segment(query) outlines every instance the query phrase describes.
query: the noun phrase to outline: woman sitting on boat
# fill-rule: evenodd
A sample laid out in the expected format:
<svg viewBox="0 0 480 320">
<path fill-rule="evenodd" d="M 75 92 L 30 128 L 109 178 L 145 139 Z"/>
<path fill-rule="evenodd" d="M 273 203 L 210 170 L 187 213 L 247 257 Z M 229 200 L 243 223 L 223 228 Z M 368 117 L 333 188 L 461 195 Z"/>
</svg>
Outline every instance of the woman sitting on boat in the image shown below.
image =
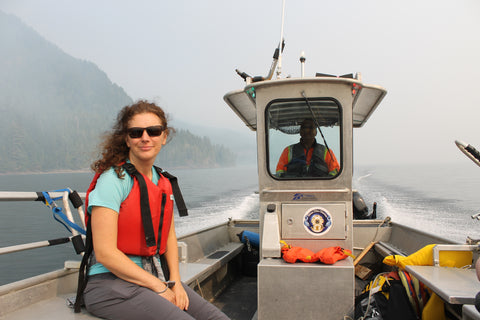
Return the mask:
<svg viewBox="0 0 480 320">
<path fill-rule="evenodd" d="M 276 175 L 279 177 L 323 177 L 334 176 L 339 172 L 340 167 L 336 158 L 332 150 L 316 142 L 317 131 L 314 120 L 308 118 L 303 120 L 300 126 L 300 142 L 289 146 L 284 149 L 281 155 L 276 168 Z"/>
<path fill-rule="evenodd" d="M 91 164 L 96 174 L 87 194 L 87 209 L 89 214 L 94 253 L 90 258 L 87 276 L 88 281 L 82 296 L 87 310 L 97 316 L 109 319 L 229 319 L 226 315 L 202 298 L 186 285 L 182 284 L 180 279 L 177 240 L 174 227 L 172 185 L 168 179 L 169 175 L 154 166 L 154 162 L 172 129 L 168 127 L 167 120 L 163 110 L 154 104 L 144 101 L 140 101 L 130 106 L 124 107 L 120 112 L 112 132 L 106 137 L 102 146 L 102 158 Z"/>
</svg>

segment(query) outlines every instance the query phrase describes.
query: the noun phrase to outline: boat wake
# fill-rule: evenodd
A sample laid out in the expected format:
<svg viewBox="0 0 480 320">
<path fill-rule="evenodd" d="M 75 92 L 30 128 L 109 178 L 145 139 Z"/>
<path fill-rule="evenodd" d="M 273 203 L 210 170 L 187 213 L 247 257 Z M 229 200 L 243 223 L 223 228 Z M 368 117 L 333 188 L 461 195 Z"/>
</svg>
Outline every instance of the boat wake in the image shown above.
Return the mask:
<svg viewBox="0 0 480 320">
<path fill-rule="evenodd" d="M 358 177 L 356 181 L 358 182 L 362 182 L 360 181 L 362 180 L 369 177 L 373 175 L 373 173 L 370 173 L 366 174 L 360 177 Z"/>
<path fill-rule="evenodd" d="M 180 218 L 175 217 L 175 225 L 178 236 L 184 235 L 193 232 L 228 221 L 229 218 L 236 219 L 258 219 L 259 199 L 258 194 L 254 193 L 245 194 L 247 195 L 225 198 L 221 198 L 209 203 L 205 203 L 201 206 L 189 209 L 189 216 Z"/>
<path fill-rule="evenodd" d="M 465 213 L 452 211 L 445 208 L 440 208 L 432 206 L 425 206 L 424 204 L 413 201 L 411 204 L 402 203 L 398 203 L 394 200 L 390 200 L 385 197 L 379 203 L 380 210 L 379 213 L 379 218 L 383 218 L 387 215 L 391 217 L 394 222 L 401 224 L 449 239 L 457 242 L 464 243 L 467 235 L 474 237 L 478 234 L 473 221 Z"/>
</svg>

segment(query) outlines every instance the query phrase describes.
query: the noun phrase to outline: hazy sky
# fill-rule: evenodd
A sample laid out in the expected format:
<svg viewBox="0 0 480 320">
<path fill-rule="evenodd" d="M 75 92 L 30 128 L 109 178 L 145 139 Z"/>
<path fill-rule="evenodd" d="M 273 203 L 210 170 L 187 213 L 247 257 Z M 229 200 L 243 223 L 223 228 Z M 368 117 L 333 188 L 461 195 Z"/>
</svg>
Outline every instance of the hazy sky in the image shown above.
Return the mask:
<svg viewBox="0 0 480 320">
<path fill-rule="evenodd" d="M 454 146 L 454 139 L 464 140 L 480 148 L 479 120 L 480 112 L 479 82 L 480 62 L 480 0 L 468 0 L 340 1 L 287 0 L 284 33 L 286 45 L 283 57 L 283 75 L 299 76 L 300 68 L 298 60 L 301 51 L 306 51 L 306 76 L 320 72 L 340 75 L 353 72 L 361 72 L 365 83 L 381 85 L 388 90 L 387 96 L 365 127 L 355 131 L 355 155 L 358 162 L 365 163 L 470 161 Z M 248 130 L 223 101 L 223 95 L 229 91 L 242 88 L 245 82 L 233 71 L 238 68 L 252 75 L 267 75 L 273 52 L 280 38 L 282 0 L 151 1 L 45 0 L 0 0 L 0 10 L 17 16 L 47 39 L 72 56 L 93 62 L 134 99 L 145 98 L 161 103 L 174 119 L 203 125 Z"/>
</svg>

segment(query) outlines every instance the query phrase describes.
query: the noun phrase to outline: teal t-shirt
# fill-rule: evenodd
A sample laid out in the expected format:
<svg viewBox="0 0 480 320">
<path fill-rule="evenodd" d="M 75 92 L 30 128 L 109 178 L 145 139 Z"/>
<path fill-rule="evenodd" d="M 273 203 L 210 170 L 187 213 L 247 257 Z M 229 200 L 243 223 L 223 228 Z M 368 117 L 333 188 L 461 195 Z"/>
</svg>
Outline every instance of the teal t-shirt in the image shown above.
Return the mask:
<svg viewBox="0 0 480 320">
<path fill-rule="evenodd" d="M 110 169 L 102 173 L 98 179 L 95 188 L 89 194 L 87 213 L 91 214 L 92 208 L 95 206 L 105 207 L 113 210 L 118 213 L 122 202 L 127 198 L 133 186 L 133 178 L 124 171 L 124 176 L 121 180 L 117 175 L 113 168 Z M 93 264 L 95 265 L 90 266 L 88 274 L 90 275 L 111 272 L 100 263 Z M 135 256 L 129 255 L 129 258 L 142 268 L 142 260 L 140 256 Z M 155 169 L 152 166 L 152 182 L 158 185 L 159 176 Z"/>
</svg>

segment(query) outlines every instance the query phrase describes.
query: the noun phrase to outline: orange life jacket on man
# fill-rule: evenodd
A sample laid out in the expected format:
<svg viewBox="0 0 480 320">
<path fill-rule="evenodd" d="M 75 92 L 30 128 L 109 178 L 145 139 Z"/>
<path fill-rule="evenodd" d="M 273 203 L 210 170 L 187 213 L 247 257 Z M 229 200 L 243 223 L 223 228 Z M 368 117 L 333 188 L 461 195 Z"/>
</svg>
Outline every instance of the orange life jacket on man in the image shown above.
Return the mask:
<svg viewBox="0 0 480 320">
<path fill-rule="evenodd" d="M 312 147 L 308 149 L 301 143 L 291 145 L 285 148 L 281 155 L 276 168 L 276 174 L 280 176 L 291 177 L 300 177 L 311 176 L 315 177 L 328 176 L 334 176 L 339 172 L 340 167 L 336 158 L 331 150 L 320 144 L 315 141 Z"/>
</svg>

